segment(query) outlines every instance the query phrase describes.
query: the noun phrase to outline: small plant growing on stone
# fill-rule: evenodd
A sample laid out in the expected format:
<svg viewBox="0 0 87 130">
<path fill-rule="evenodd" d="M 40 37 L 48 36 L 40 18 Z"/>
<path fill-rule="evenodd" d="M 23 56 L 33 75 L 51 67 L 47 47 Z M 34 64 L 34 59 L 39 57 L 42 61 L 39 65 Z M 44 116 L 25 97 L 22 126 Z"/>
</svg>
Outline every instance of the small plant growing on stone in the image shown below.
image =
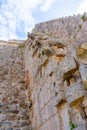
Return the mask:
<svg viewBox="0 0 87 130">
<path fill-rule="evenodd" d="M 72 130 L 78 127 L 77 126 L 77 125 L 72 122 L 69 123 L 70 127 L 70 130 Z"/>
<path fill-rule="evenodd" d="M 19 45 L 19 48 L 25 48 L 25 46 L 26 45 L 23 44 Z"/>
<path fill-rule="evenodd" d="M 83 28 L 82 27 L 81 23 L 79 26 L 79 29 Z"/>
<path fill-rule="evenodd" d="M 81 17 L 82 20 L 85 21 L 87 17 L 86 17 L 84 13 Z"/>
</svg>

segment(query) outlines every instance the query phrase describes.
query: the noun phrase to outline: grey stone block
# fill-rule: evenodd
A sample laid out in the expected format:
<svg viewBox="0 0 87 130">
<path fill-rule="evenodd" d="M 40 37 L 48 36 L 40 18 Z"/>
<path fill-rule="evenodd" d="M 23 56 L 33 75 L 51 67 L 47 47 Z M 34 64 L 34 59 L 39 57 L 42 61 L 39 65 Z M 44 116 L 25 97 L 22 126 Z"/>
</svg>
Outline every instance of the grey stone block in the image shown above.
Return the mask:
<svg viewBox="0 0 87 130">
<path fill-rule="evenodd" d="M 72 71 L 76 70 L 76 66 L 77 67 L 74 59 L 70 57 L 65 57 L 65 58 L 61 64 L 60 63 L 59 68 L 63 74 L 64 78 L 66 78 Z"/>
<path fill-rule="evenodd" d="M 85 92 L 84 85 L 80 82 L 82 81 L 75 83 L 74 85 L 66 89 L 66 98 L 69 104 L 70 104 L 74 102 L 78 99 L 84 96 L 85 96 Z"/>
<path fill-rule="evenodd" d="M 85 123 L 84 125 L 79 126 L 73 130 L 87 130 Z"/>
<path fill-rule="evenodd" d="M 5 129 L 11 128 L 12 125 L 11 122 L 2 122 L 2 124 L 3 128 L 7 128 Z"/>
<path fill-rule="evenodd" d="M 80 66 L 81 77 L 83 82 L 83 85 L 84 83 L 86 90 L 87 88 L 87 65 L 83 64 Z"/>
</svg>

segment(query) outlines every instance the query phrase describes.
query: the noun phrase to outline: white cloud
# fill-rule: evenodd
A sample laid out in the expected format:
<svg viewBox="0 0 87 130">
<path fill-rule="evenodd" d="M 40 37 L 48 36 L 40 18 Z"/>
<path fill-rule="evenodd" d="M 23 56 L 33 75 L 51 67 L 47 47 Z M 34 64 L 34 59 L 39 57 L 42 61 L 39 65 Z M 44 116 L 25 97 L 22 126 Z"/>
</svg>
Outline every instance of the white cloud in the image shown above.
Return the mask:
<svg viewBox="0 0 87 130">
<path fill-rule="evenodd" d="M 0 14 L 0 26 L 2 24 L 6 25 L 7 23 L 6 19 Z"/>
<path fill-rule="evenodd" d="M 2 4 L 0 6 L 0 39 L 4 38 L 5 39 L 9 39 L 18 38 L 18 33 L 26 35 L 28 31 L 31 31 L 34 26 L 35 22 L 36 22 L 34 17 L 33 14 L 33 9 L 34 11 L 36 7 L 37 8 L 41 10 L 39 11 L 47 11 L 51 8 L 53 3 L 54 3 L 55 0 L 20 0 L 22 1 L 16 0 L 1 0 Z"/>
<path fill-rule="evenodd" d="M 52 6 L 55 1 L 56 0 L 47 0 L 43 2 L 43 6 L 42 4 L 40 8 L 42 12 L 45 12 L 49 10 Z"/>
<path fill-rule="evenodd" d="M 3 40 L 8 40 L 8 32 L 6 27 L 2 25 L 0 28 L 0 39 Z"/>
<path fill-rule="evenodd" d="M 87 12 L 87 0 L 82 0 L 82 1 L 76 11 L 77 15 L 78 13 L 83 14 L 85 12 Z"/>
<path fill-rule="evenodd" d="M 18 38 L 17 35 L 17 30 L 20 34 L 20 32 L 26 34 L 29 30 L 30 32 L 35 23 L 35 20 L 33 16 L 32 11 L 44 0 L 20 0 L 22 1 L 16 0 L 1 0 L 2 2 L 2 4 L 0 8 L 0 39 L 4 38 L 7 39 L 13 39 L 14 36 L 14 38 Z"/>
</svg>

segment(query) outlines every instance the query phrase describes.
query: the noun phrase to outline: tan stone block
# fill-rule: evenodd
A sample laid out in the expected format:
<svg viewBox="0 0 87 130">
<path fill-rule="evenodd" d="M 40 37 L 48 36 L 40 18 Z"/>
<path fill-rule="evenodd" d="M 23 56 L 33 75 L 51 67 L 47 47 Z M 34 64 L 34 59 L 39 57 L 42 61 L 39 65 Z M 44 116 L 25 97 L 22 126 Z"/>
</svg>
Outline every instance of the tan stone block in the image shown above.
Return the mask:
<svg viewBox="0 0 87 130">
<path fill-rule="evenodd" d="M 87 50 L 87 42 L 83 42 L 85 43 L 82 43 L 81 48 L 85 50 Z"/>
<path fill-rule="evenodd" d="M 84 50 L 82 48 L 78 48 L 77 51 L 77 55 L 80 56 L 84 53 Z"/>
<path fill-rule="evenodd" d="M 87 107 L 87 96 L 86 95 L 83 101 L 82 104 L 84 107 Z"/>
</svg>

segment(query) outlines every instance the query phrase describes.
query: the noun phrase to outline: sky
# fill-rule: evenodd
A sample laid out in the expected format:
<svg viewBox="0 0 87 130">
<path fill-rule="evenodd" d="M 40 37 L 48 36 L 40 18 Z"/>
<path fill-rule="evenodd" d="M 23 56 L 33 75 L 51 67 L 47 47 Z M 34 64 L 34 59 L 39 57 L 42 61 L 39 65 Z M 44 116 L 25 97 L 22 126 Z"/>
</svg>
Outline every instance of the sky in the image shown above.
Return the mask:
<svg viewBox="0 0 87 130">
<path fill-rule="evenodd" d="M 38 23 L 46 21 L 53 19 L 54 19 L 67 16 L 72 16 L 76 14 L 84 14 L 82 13 L 87 12 L 87 0 L 0 0 L 0 40 L 18 39 L 26 39 L 27 33 L 27 32 L 31 32 L 34 27 L 36 23 Z"/>
</svg>

